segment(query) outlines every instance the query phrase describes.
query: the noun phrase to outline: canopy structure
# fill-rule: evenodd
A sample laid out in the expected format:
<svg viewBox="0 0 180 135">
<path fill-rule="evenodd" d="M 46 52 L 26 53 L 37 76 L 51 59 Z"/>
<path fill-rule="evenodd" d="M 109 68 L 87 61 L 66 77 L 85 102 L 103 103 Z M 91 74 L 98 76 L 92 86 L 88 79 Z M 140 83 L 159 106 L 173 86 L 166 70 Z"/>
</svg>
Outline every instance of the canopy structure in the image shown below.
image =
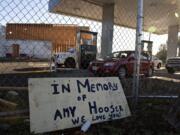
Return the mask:
<svg viewBox="0 0 180 135">
<path fill-rule="evenodd" d="M 95 20 L 102 21 L 103 7 L 103 5 L 108 4 L 114 3 L 114 23 L 117 25 L 123 26 L 131 28 L 136 28 L 136 24 L 137 0 L 50 0 L 49 4 L 49 8 L 50 12 L 63 14 L 68 15 L 85 18 Z M 179 10 L 180 1 L 176 0 L 144 0 L 144 30 L 147 31 L 152 27 L 156 28 L 155 33 L 158 34 L 166 34 L 168 31 L 168 26 L 175 25 L 179 24 L 179 20 L 178 15 L 180 13 Z"/>
<path fill-rule="evenodd" d="M 53 13 L 62 14 L 70 16 L 80 17 L 82 18 L 94 20 L 102 22 L 102 43 L 101 48 L 104 48 L 103 52 L 107 52 L 112 50 L 112 44 L 113 30 L 108 32 L 104 30 L 105 28 L 112 29 L 114 24 L 120 26 L 122 26 L 135 29 L 136 27 L 137 19 L 136 21 L 137 15 L 137 0 L 49 0 L 49 11 Z M 168 34 L 168 48 L 172 48 L 168 52 L 168 57 L 172 57 L 172 56 L 176 55 L 178 39 L 178 34 L 180 27 L 179 28 L 180 18 L 180 0 L 144 0 L 144 31 L 146 31 L 157 34 Z M 107 42 L 107 37 L 109 39 Z M 106 33 L 110 33 L 109 35 Z"/>
</svg>

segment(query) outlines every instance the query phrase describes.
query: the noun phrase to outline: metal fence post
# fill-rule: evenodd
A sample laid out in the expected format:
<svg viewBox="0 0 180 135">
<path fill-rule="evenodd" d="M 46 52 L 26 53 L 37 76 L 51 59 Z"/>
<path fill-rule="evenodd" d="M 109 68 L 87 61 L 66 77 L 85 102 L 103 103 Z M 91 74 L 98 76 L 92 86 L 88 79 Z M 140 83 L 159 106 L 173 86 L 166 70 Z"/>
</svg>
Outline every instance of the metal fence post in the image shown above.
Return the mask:
<svg viewBox="0 0 180 135">
<path fill-rule="evenodd" d="M 51 50 L 50 63 L 50 71 L 51 73 L 53 69 L 52 65 L 53 61 L 52 62 L 53 56 L 53 45 L 51 43 Z"/>
<path fill-rule="evenodd" d="M 136 40 L 135 55 L 135 61 L 136 59 L 134 66 L 133 84 L 133 95 L 135 100 L 134 101 L 135 105 L 136 105 L 138 101 L 139 88 L 139 84 L 140 68 L 140 63 L 141 47 L 142 34 L 143 26 L 143 0 L 138 0 L 137 16 L 137 21 L 136 36 Z"/>
</svg>

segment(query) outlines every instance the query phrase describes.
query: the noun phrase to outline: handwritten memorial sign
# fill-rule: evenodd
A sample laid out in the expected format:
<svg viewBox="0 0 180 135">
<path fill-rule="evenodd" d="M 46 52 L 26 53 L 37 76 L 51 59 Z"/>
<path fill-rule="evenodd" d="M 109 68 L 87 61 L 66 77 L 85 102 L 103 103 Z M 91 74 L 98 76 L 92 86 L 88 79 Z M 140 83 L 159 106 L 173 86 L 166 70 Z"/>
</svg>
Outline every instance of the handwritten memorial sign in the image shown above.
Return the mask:
<svg viewBox="0 0 180 135">
<path fill-rule="evenodd" d="M 122 87 L 118 78 L 114 77 L 110 77 L 106 78 L 43 78 L 29 79 L 29 91 L 30 113 L 30 123 L 31 131 L 37 133 L 47 132 L 52 131 L 75 127 L 80 126 L 87 121 L 90 121 L 91 123 L 95 123 L 112 120 L 119 119 L 130 116 L 130 111 L 123 91 Z"/>
</svg>

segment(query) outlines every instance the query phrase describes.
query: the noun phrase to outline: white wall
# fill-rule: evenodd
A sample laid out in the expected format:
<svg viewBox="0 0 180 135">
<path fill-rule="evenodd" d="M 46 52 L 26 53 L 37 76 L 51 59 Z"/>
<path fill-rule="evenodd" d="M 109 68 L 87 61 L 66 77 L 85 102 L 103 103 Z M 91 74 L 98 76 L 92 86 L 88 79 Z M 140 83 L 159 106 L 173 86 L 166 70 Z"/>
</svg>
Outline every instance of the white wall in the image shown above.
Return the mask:
<svg viewBox="0 0 180 135">
<path fill-rule="evenodd" d="M 10 45 L 7 45 L 7 41 L 3 39 L 0 39 L 0 57 L 5 57 L 6 53 L 11 52 L 11 48 Z"/>
<path fill-rule="evenodd" d="M 5 27 L 1 25 L 0 26 L 0 57 L 4 57 L 4 50 L 5 52 L 3 45 L 2 47 L 3 41 L 1 41 L 5 39 Z"/>
<path fill-rule="evenodd" d="M 51 44 L 52 46 L 51 42 L 47 41 L 43 41 L 27 40 L 7 40 L 4 39 L 0 40 L 0 50 L 3 50 L 1 51 L 0 52 L 0 57 L 5 57 L 6 53 L 12 53 L 12 44 L 19 44 L 20 46 L 20 54 L 26 54 L 31 57 L 38 58 L 50 58 L 51 56 Z"/>
<path fill-rule="evenodd" d="M 6 27 L 0 24 L 0 39 L 5 39 L 5 31 Z"/>
</svg>

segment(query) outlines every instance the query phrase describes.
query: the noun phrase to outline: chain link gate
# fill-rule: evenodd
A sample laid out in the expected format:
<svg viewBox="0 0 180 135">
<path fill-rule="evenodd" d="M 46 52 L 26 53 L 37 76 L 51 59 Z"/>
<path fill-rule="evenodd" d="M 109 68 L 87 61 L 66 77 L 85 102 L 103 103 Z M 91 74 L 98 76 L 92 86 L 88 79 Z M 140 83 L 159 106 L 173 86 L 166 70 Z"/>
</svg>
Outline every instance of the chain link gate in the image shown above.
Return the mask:
<svg viewBox="0 0 180 135">
<path fill-rule="evenodd" d="M 82 0 L 58 0 L 31 0 L 0 0 L 0 87 L 5 94 L 0 95 L 0 98 L 10 100 L 12 95 L 18 94 L 20 98 L 12 100 L 23 106 L 18 109 L 26 109 L 28 104 L 27 97 L 27 84 L 28 78 L 43 77 L 69 77 L 106 76 L 117 76 L 121 79 L 122 83 L 126 82 L 125 92 L 127 87 L 130 87 L 129 95 L 136 96 L 136 102 L 138 95 L 138 90 L 140 90 L 141 82 L 139 83 L 142 79 L 138 72 L 134 75 L 134 83 L 132 77 L 134 72 L 133 67 L 135 60 L 134 58 L 139 58 L 139 71 L 142 67 L 140 62 L 149 60 L 149 54 L 145 53 L 141 56 L 140 50 L 143 50 L 149 53 L 148 47 L 140 48 L 138 53 L 135 53 L 135 48 L 136 44 L 144 46 L 141 40 L 137 41 L 136 37 L 137 21 L 137 1 L 116 0 L 114 4 L 106 2 L 109 7 L 113 7 L 114 9 L 110 9 L 100 1 Z M 142 35 L 142 40 L 153 42 L 153 48 L 150 53 L 156 54 L 161 44 L 166 44 L 167 38 L 167 23 L 163 22 L 164 18 L 159 21 L 161 16 L 172 17 L 176 22 L 179 17 L 175 0 L 172 3 L 167 0 L 164 4 L 162 0 L 151 0 L 153 1 L 144 0 L 144 15 L 140 17 L 143 18 Z M 129 63 L 131 70 L 129 71 L 125 65 L 112 70 L 110 68 L 114 66 L 114 62 L 112 61 L 101 64 L 102 59 L 115 59 L 119 58 L 126 59 Z M 89 44 L 97 46 L 97 51 L 95 48 L 96 56 L 90 56 L 84 57 L 87 54 L 92 55 L 92 52 L 84 52 L 84 55 L 77 54 L 79 47 L 83 44 Z M 146 76 L 151 76 L 147 68 L 145 72 Z M 79 57 L 86 58 L 83 62 L 79 62 Z M 104 67 L 98 72 L 96 72 L 99 65 Z M 86 62 L 89 64 L 84 68 L 80 68 Z M 108 10 L 108 13 L 103 13 L 103 8 Z M 100 59 L 95 63 L 91 62 L 96 59 Z M 19 113 L 27 113 L 27 109 Z M 7 110 L 3 108 L 0 112 L 8 111 Z M 17 105 L 13 104 L 12 110 Z M 106 18 L 103 14 L 109 14 Z M 109 21 L 113 16 L 113 21 Z M 176 10 L 172 9 L 176 6 Z M 128 76 L 128 80 L 124 79 Z M 159 15 L 155 16 L 156 12 Z M 165 4 L 166 9 L 163 8 Z M 105 23 L 102 22 L 103 18 Z M 137 85 L 132 85 L 133 83 Z"/>
</svg>

